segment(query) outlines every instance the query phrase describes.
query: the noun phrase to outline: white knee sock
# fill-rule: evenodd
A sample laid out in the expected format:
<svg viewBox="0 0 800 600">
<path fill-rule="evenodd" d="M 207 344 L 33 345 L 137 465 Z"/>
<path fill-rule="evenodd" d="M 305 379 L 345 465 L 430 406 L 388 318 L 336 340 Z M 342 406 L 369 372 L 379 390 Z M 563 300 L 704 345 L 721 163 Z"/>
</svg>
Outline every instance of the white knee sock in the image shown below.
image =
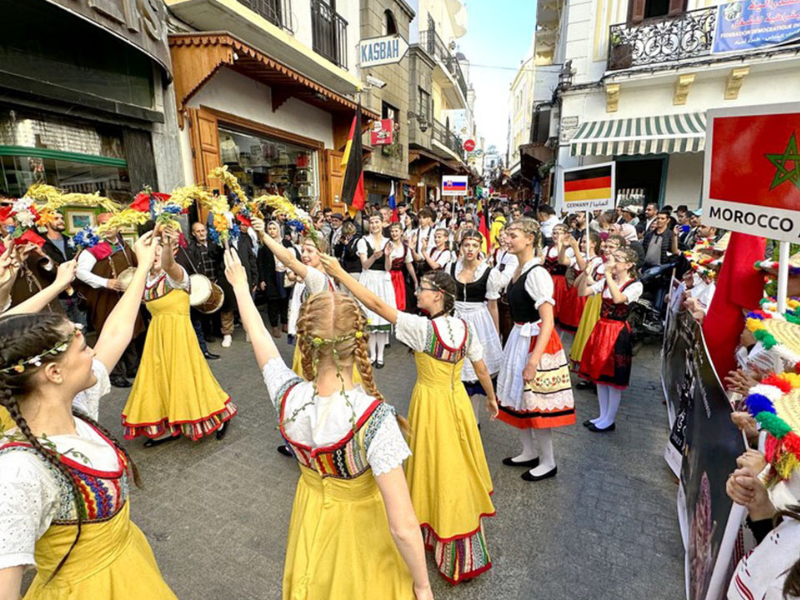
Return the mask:
<svg viewBox="0 0 800 600">
<path fill-rule="evenodd" d="M 540 464 L 535 468 L 530 470 L 531 475 L 540 476 L 545 474 L 552 470 L 556 466 L 552 438 L 552 431 L 549 427 L 545 429 L 536 429 L 534 434 L 539 446 L 540 452 Z"/>
<path fill-rule="evenodd" d="M 376 332 L 372 332 L 369 337 L 368 345 L 369 349 L 369 354 L 370 362 L 374 362 L 376 359 L 377 342 L 377 338 L 380 334 Z"/>
<path fill-rule="evenodd" d="M 597 384 L 596 386 L 600 412 L 598 417 L 590 420 L 596 425 L 597 425 L 605 420 L 608 410 L 609 399 L 608 394 L 609 386 L 602 384 Z"/>
<path fill-rule="evenodd" d="M 522 453 L 512 458 L 512 462 L 524 462 L 538 457 L 539 456 L 535 441 L 533 434 L 533 430 L 529 429 L 519 429 L 519 435 L 523 448 Z"/>
<path fill-rule="evenodd" d="M 603 386 L 608 388 L 608 407 L 606 415 L 602 422 L 599 422 L 595 425 L 600 428 L 608 427 L 615 423 L 615 418 L 621 402 L 621 390 L 608 386 Z"/>
<path fill-rule="evenodd" d="M 377 361 L 383 363 L 384 359 L 384 350 L 385 346 L 388 342 L 388 338 L 389 336 L 388 332 L 381 332 L 376 335 Z"/>
</svg>

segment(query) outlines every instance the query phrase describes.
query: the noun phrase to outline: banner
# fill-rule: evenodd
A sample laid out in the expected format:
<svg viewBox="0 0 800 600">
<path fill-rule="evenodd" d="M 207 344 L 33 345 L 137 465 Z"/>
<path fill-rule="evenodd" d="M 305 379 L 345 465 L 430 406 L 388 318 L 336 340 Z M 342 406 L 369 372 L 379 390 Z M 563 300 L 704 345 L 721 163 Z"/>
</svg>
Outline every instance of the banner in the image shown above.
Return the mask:
<svg viewBox="0 0 800 600">
<path fill-rule="evenodd" d="M 559 177 L 561 194 L 560 195 L 564 202 L 564 209 L 571 212 L 609 209 L 614 208 L 615 200 L 615 162 L 560 170 Z"/>
<path fill-rule="evenodd" d="M 466 196 L 468 187 L 468 176 L 458 176 L 442 175 L 442 196 Z"/>
<path fill-rule="evenodd" d="M 742 52 L 772 46 L 794 40 L 800 37 L 800 0 L 746 0 L 744 1 L 734 1 L 719 5 L 711 53 Z"/>
<path fill-rule="evenodd" d="M 687 312 L 679 312 L 675 318 L 676 322 L 669 338 L 665 336 L 662 373 L 667 402 L 675 403 L 675 418 L 668 444 L 668 451 L 681 456 L 678 512 L 686 554 L 686 584 L 688 600 L 721 600 L 727 587 L 734 565 L 733 551 L 744 511 L 729 499 L 725 490 L 727 478 L 736 468 L 736 460 L 746 449 L 741 433 L 731 421 L 732 408 L 710 360 L 701 329 Z"/>
<path fill-rule="evenodd" d="M 390 145 L 393 143 L 394 125 L 394 121 L 391 119 L 382 119 L 374 122 L 371 131 L 371 145 Z"/>
</svg>

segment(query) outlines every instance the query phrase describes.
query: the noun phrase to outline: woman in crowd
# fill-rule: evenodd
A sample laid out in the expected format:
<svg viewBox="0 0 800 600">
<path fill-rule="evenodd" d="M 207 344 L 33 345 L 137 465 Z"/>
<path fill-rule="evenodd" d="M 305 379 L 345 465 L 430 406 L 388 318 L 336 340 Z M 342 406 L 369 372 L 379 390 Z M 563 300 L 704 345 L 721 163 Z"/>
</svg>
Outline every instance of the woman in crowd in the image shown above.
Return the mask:
<svg viewBox="0 0 800 600">
<path fill-rule="evenodd" d="M 572 237 L 566 225 L 559 223 L 553 227 L 551 244 L 545 248 L 543 266 L 551 276 L 554 288 L 553 297 L 555 303 L 553 307 L 554 317 L 558 322 L 559 316 L 559 311 L 563 308 L 568 288 L 565 275 L 574 257 L 569 251 L 568 238 Z"/>
<path fill-rule="evenodd" d="M 390 241 L 385 247 L 385 269 L 390 272 L 392 285 L 394 290 L 397 310 L 406 311 L 408 293 L 415 291 L 418 285 L 411 252 L 403 239 L 403 232 L 400 223 L 393 223 L 390 227 Z M 407 291 L 406 280 L 407 275 L 411 279 L 413 288 Z"/>
<path fill-rule="evenodd" d="M 345 270 L 358 280 L 362 271 L 362 266 L 360 257 L 358 256 L 357 245 L 362 236 L 357 235 L 355 226 L 352 221 L 347 221 L 342 226 L 342 234 L 340 238 L 333 249 L 335 257 L 341 262 Z"/>
<path fill-rule="evenodd" d="M 552 438 L 552 428 L 575 424 L 575 410 L 567 359 L 560 339 L 555 329 L 553 279 L 542 265 L 538 255 L 541 248 L 541 231 L 534 219 L 522 218 L 511 223 L 506 231 L 510 251 L 516 255 L 520 265 L 506 288 L 514 326 L 505 345 L 502 365 L 498 378 L 499 419 L 518 429 L 523 451 L 516 456 L 503 459 L 503 465 L 529 467 L 521 476 L 525 481 L 538 481 L 555 476 L 557 471 Z"/>
<path fill-rule="evenodd" d="M 163 244 L 158 246 L 154 262 L 149 272 L 144 292 L 144 303 L 152 317 L 148 330 L 141 362 L 132 389 L 122 413 L 122 420 L 126 440 L 146 435 L 145 447 L 151 447 L 177 439 L 182 435 L 194 441 L 215 432 L 218 440 L 223 439 L 230 421 L 237 411 L 229 396 L 219 385 L 201 351 L 190 319 L 189 278 L 187 272 L 173 259 L 178 247 L 178 232 L 164 228 L 160 233 Z"/>
<path fill-rule="evenodd" d="M 590 431 L 603 433 L 615 430 L 615 419 L 621 400 L 622 391 L 628 387 L 631 373 L 632 349 L 630 326 L 627 321 L 631 305 L 642 295 L 643 286 L 636 278 L 636 253 L 629 248 L 622 248 L 607 257 L 602 278 L 598 281 L 588 277 L 580 282 L 579 295 L 586 296 L 596 294 L 602 297 L 601 318 L 595 325 L 584 348 L 578 375 L 596 384 L 600 411 L 599 416 L 583 423 Z"/>
<path fill-rule="evenodd" d="M 464 359 L 469 359 L 481 384 L 488 394 L 487 407 L 494 419 L 497 410 L 491 378 L 482 359 L 483 349 L 475 333 L 465 321 L 451 316 L 455 302 L 456 284 L 449 275 L 440 271 L 429 272 L 421 278 L 417 294 L 419 308 L 427 312 L 430 318 L 408 314 L 385 302 L 342 270 L 338 262 L 326 257 L 324 261 L 327 269 L 369 309 L 396 326 L 397 339 L 414 349 L 417 368 L 417 381 L 412 394 L 409 413 L 412 455 L 406 470 L 412 501 L 423 530 L 426 547 L 433 550 L 440 574 L 453 585 L 472 578 L 492 567 L 483 532 L 482 518 L 495 513 L 491 498 L 492 482 L 470 401 L 464 386 L 458 383 Z"/>
<path fill-rule="evenodd" d="M 383 402 L 373 380 L 368 358 L 366 320 L 357 303 L 344 293 L 325 291 L 313 295 L 303 304 L 298 324 L 298 338 L 304 381 L 284 363 L 249 294 L 246 277 L 235 253 L 226 253 L 226 275 L 234 291 L 244 327 L 250 335 L 256 359 L 280 421 L 281 430 L 301 468 L 289 529 L 283 583 L 283 599 L 342 600 L 367 597 L 428 600 L 432 598 L 424 557 L 424 547 L 402 469 L 403 462 L 410 454 L 393 407 Z M 356 385 L 351 376 L 357 370 L 364 374 L 363 385 Z"/>
<path fill-rule="evenodd" d="M 385 250 L 389 241 L 382 234 L 383 225 L 380 216 L 372 216 L 369 220 L 369 234 L 358 242 L 358 253 L 361 260 L 363 270 L 359 281 L 385 302 L 391 305 L 396 305 L 395 291 L 392 285 L 392 278 L 386 267 L 387 258 Z M 369 346 L 370 360 L 375 367 L 379 369 L 384 367 L 384 348 L 388 344 L 391 325 L 384 317 L 367 309 L 368 327 L 371 333 Z"/>
<path fill-rule="evenodd" d="M 434 239 L 435 246 L 431 251 L 423 250 L 422 255 L 427 264 L 429 270 L 443 270 L 451 260 L 453 256 L 449 247 L 449 231 L 443 228 L 439 228 L 435 230 Z"/>
<path fill-rule="evenodd" d="M 567 237 L 567 242 L 575 259 L 574 268 L 576 276 L 572 286 L 568 288 L 564 301 L 564 305 L 560 311 L 559 322 L 562 328 L 568 332 L 575 333 L 579 326 L 587 301 L 587 297 L 578 296 L 578 281 L 586 272 L 593 273 L 604 262 L 600 255 L 601 249 L 601 243 L 599 235 L 595 233 L 589 233 L 588 257 L 585 253 L 586 249 L 586 240 L 580 242 L 572 236 Z"/>
<path fill-rule="evenodd" d="M 282 333 L 288 332 L 288 312 L 292 286 L 287 280 L 287 269 L 285 264 L 278 260 L 267 245 L 261 244 L 258 250 L 258 256 L 257 260 L 259 276 L 259 288 L 266 294 L 268 315 L 273 337 L 280 338 Z M 283 245 L 280 224 L 276 221 L 270 221 L 266 229 L 267 235 L 278 243 Z"/>
<path fill-rule="evenodd" d="M 484 238 L 477 230 L 471 229 L 464 232 L 461 242 L 461 258 L 451 263 L 448 270 L 456 285 L 455 315 L 464 320 L 477 335 L 484 347 L 484 361 L 491 377 L 496 378 L 501 366 L 503 353 L 499 335 L 499 323 L 498 300 L 507 280 L 499 270 L 491 268 L 481 256 L 481 244 Z M 462 369 L 461 379 L 472 402 L 476 420 L 480 424 L 480 407 L 479 396 L 486 396 L 486 392 L 480 383 L 471 363 L 466 361 Z"/>
<path fill-rule="evenodd" d="M 16 426 L 0 439 L 0 597 L 19 599 L 25 565 L 35 565 L 37 572 L 25 598 L 41 600 L 82 600 L 88 598 L 115 600 L 168 600 L 176 598 L 162 578 L 146 538 L 130 520 L 128 496 L 129 472 L 138 486 L 138 473 L 126 450 L 97 421 L 100 399 L 110 391 L 109 374 L 130 342 L 148 274 L 155 257 L 156 245 L 148 232 L 134 245 L 138 266 L 129 287 L 107 319 L 94 350 L 88 346 L 81 330 L 63 316 L 51 314 L 23 314 L 0 317 L 0 404 L 8 410 Z"/>
</svg>

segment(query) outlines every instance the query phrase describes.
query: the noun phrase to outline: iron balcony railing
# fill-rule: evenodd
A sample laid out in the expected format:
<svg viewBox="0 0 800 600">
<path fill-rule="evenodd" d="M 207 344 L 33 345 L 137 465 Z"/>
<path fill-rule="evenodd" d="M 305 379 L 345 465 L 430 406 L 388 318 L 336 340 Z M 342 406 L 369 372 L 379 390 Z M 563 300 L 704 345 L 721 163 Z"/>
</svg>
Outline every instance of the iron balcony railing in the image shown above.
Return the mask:
<svg viewBox="0 0 800 600">
<path fill-rule="evenodd" d="M 454 78 L 464 97 L 466 100 L 467 94 L 467 88 L 466 81 L 459 63 L 457 59 L 434 30 L 426 30 L 419 33 L 420 39 L 419 46 L 429 54 L 433 58 L 441 63 L 445 69 Z"/>
<path fill-rule="evenodd" d="M 711 51 L 717 15 L 717 6 L 685 12 L 675 17 L 660 17 L 646 20 L 637 25 L 630 25 L 626 23 L 611 25 L 609 36 L 609 70 L 616 70 L 645 65 L 674 62 L 709 55 Z"/>
<path fill-rule="evenodd" d="M 291 19 L 291 0 L 239 0 L 240 3 L 246 6 L 266 19 L 275 25 L 293 34 Z"/>
<path fill-rule="evenodd" d="M 343 69 L 347 69 L 347 21 L 327 4 L 322 0 L 311 0 L 312 20 L 312 34 L 313 50 L 325 58 Z"/>
<path fill-rule="evenodd" d="M 459 158 L 463 160 L 464 156 L 461 139 L 438 120 L 434 119 L 432 132 L 434 141 L 435 140 L 455 153 Z"/>
</svg>

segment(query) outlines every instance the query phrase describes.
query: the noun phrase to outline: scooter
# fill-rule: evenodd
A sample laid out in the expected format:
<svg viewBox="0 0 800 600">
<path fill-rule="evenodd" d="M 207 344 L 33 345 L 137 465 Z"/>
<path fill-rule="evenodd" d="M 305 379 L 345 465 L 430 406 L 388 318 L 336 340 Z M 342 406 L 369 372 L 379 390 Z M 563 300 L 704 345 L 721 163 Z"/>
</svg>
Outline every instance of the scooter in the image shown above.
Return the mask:
<svg viewBox="0 0 800 600">
<path fill-rule="evenodd" d="M 644 288 L 643 294 L 633 305 L 628 319 L 631 329 L 631 336 L 635 348 L 639 347 L 649 338 L 662 338 L 664 331 L 664 322 L 666 311 L 666 301 L 662 300 L 662 305 L 660 309 L 656 304 L 657 296 L 663 290 L 668 289 L 672 278 L 672 273 L 675 266 L 672 262 L 643 270 L 640 280 Z"/>
</svg>

